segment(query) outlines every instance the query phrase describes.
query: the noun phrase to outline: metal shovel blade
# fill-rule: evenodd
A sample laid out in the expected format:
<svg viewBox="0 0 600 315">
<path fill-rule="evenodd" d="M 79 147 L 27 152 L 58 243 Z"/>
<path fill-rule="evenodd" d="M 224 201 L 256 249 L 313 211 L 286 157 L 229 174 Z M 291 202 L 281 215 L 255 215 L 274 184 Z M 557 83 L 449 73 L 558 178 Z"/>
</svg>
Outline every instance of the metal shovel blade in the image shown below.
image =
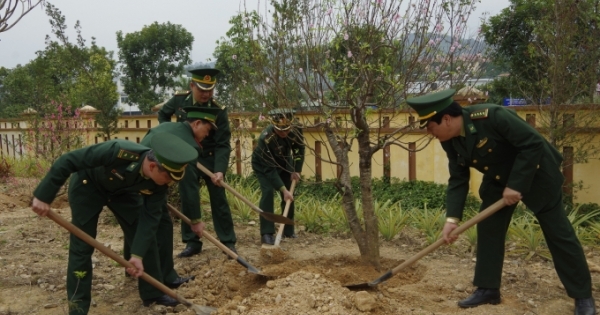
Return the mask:
<svg viewBox="0 0 600 315">
<path fill-rule="evenodd" d="M 240 256 L 227 247 L 218 240 L 209 234 L 205 232 L 203 236 L 219 248 L 224 252 L 230 257 L 234 259 L 243 266 L 247 268 L 248 272 L 256 274 L 263 275 L 260 270 L 251 265 Z M 169 204 L 167 204 L 167 208 L 176 216 L 189 225 L 192 224 L 189 218 L 179 211 L 176 208 Z"/>
<path fill-rule="evenodd" d="M 254 274 L 263 275 L 264 277 L 264 274 L 258 269 L 251 265 L 241 257 L 239 255 L 236 260 L 239 264 L 247 268 L 247 271 Z"/>
<path fill-rule="evenodd" d="M 217 309 L 212 307 L 205 306 L 193 304 L 191 306 L 192 310 L 194 310 L 197 315 L 212 315 L 210 314 L 216 313 Z"/>
<path fill-rule="evenodd" d="M 388 271 L 378 278 L 370 282 L 346 285 L 344 286 L 350 289 L 365 289 L 374 287 L 383 282 L 387 280 L 393 276 L 393 274 L 392 270 Z"/>
<path fill-rule="evenodd" d="M 346 285 L 344 287 L 357 289 L 360 288 L 367 288 L 375 286 L 387 280 L 397 273 L 401 270 L 411 265 L 420 259 L 445 243 L 445 239 L 441 238 L 416 254 L 401 264 L 385 273 L 378 278 L 370 282 Z M 501 199 L 496 202 L 485 209 L 466 222 L 459 226 L 451 232 L 451 235 L 458 235 L 506 206 L 503 199 Z"/>
<path fill-rule="evenodd" d="M 284 216 L 272 213 L 266 212 L 261 212 L 260 215 L 261 216 L 270 221 L 287 225 L 293 225 L 295 224 L 294 220 L 292 220 Z"/>
</svg>

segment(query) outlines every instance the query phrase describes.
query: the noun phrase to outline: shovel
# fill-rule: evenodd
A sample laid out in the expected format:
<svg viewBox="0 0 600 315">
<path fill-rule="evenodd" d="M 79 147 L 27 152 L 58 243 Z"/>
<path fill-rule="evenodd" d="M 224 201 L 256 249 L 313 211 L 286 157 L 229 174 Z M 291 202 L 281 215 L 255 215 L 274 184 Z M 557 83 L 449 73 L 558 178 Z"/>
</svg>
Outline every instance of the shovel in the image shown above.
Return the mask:
<svg viewBox="0 0 600 315">
<path fill-rule="evenodd" d="M 350 289 L 357 289 L 374 287 L 390 278 L 401 270 L 411 265 L 420 259 L 445 243 L 445 239 L 441 238 L 440 239 L 419 252 L 398 266 L 388 271 L 376 279 L 370 282 L 346 285 L 344 286 Z M 451 236 L 456 236 L 495 213 L 496 212 L 506 206 L 502 198 L 490 206 L 459 226 L 450 233 Z"/>
<path fill-rule="evenodd" d="M 263 248 L 268 248 L 279 247 L 279 245 L 282 239 L 283 231 L 285 226 L 284 224 L 280 224 L 278 231 L 276 235 L 275 240 L 273 245 L 269 245 L 263 244 Z M 282 215 L 286 217 L 287 217 L 292 201 L 288 200 L 285 205 Z M 297 181 L 293 179 L 290 189 L 290 193 L 293 195 Z"/>
<path fill-rule="evenodd" d="M 47 216 L 52 220 L 66 229 L 71 233 L 103 253 L 123 266 L 127 268 L 135 268 L 134 265 L 99 242 L 80 229 L 57 214 L 50 209 Z M 193 304 L 169 288 L 146 273 L 143 273 L 141 278 L 147 282 L 181 303 L 195 311 L 196 315 L 209 315 L 218 310 L 212 307 L 204 306 Z"/>
<path fill-rule="evenodd" d="M 241 200 L 245 203 L 253 210 L 261 216 L 266 219 L 273 222 L 290 225 L 295 225 L 294 221 L 284 216 L 271 213 L 265 212 L 259 208 L 247 199 L 240 194 L 226 183 L 223 181 L 221 181 L 221 184 L 224 188 L 232 193 Z M 212 177 L 214 174 L 209 170 L 197 161 L 197 167 L 208 176 Z"/>
<path fill-rule="evenodd" d="M 265 275 L 259 270 L 251 265 L 241 257 L 234 252 L 208 233 L 204 232 L 203 231 L 202 236 L 204 237 L 223 251 L 230 257 L 236 260 L 238 263 L 247 268 L 248 272 L 260 275 Z M 172 213 L 178 217 L 183 221 L 189 225 L 192 225 L 190 219 L 171 205 L 167 203 L 167 206 Z"/>
</svg>

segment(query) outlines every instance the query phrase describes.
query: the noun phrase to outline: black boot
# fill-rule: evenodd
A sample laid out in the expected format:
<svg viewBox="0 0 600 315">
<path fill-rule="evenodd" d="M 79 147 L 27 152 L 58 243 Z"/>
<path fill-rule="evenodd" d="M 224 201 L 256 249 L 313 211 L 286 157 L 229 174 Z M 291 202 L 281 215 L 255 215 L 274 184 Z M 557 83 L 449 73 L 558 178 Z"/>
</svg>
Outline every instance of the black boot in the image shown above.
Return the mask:
<svg viewBox="0 0 600 315">
<path fill-rule="evenodd" d="M 594 315 L 596 314 L 595 303 L 593 297 L 589 297 L 591 298 L 576 298 L 575 301 L 575 309 L 574 314 L 577 315 Z"/>
<path fill-rule="evenodd" d="M 458 306 L 462 308 L 467 308 L 476 307 L 480 305 L 486 304 L 490 304 L 495 305 L 500 303 L 501 301 L 500 293 L 499 289 L 494 289 L 478 288 L 467 298 L 458 302 Z"/>
<path fill-rule="evenodd" d="M 275 241 L 273 234 L 263 234 L 261 237 L 261 243 L 263 244 L 274 245 Z"/>
<path fill-rule="evenodd" d="M 143 300 L 143 304 L 146 308 L 147 307 L 155 303 L 155 304 L 167 306 L 175 306 L 181 303 L 166 294 L 159 297 L 148 299 Z"/>
<path fill-rule="evenodd" d="M 175 289 L 179 287 L 183 284 L 195 279 L 195 276 L 190 276 L 192 277 L 179 277 L 175 279 L 176 280 L 170 283 L 165 283 L 166 286 L 170 288 Z"/>
<path fill-rule="evenodd" d="M 225 244 L 226 248 L 227 247 L 233 252 L 237 255 L 239 256 L 239 254 L 238 254 L 234 244 Z M 225 255 L 227 255 L 229 260 L 232 260 L 233 258 L 227 254 Z"/>
<path fill-rule="evenodd" d="M 177 255 L 178 258 L 189 257 L 199 254 L 201 252 L 201 248 L 187 247 L 182 251 L 182 252 Z"/>
</svg>

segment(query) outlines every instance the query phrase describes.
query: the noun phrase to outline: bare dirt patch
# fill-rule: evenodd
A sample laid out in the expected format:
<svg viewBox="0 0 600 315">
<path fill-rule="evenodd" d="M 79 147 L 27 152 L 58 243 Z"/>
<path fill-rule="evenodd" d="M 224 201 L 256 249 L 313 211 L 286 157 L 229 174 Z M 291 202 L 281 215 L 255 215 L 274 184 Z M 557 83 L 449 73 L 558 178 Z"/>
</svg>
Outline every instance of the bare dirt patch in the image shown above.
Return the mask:
<svg viewBox="0 0 600 315">
<path fill-rule="evenodd" d="M 344 284 L 369 282 L 412 256 L 426 245 L 417 233 L 406 233 L 390 242 L 383 242 L 381 248 L 383 270 L 378 271 L 360 261 L 357 245 L 350 238 L 330 237 L 299 231 L 297 239 L 284 239 L 280 246 L 286 257 L 275 259 L 265 258 L 260 242 L 257 225 L 237 224 L 238 243 L 237 248 L 240 255 L 267 276 L 253 274 L 235 261 L 229 259 L 214 245 L 205 240 L 203 253 L 191 258 L 175 259 L 175 266 L 180 275 L 196 275 L 195 280 L 179 288 L 177 292 L 194 303 L 218 308 L 218 314 L 236 315 L 299 314 L 482 314 L 541 314 L 554 315 L 573 314 L 573 302 L 566 294 L 556 275 L 551 262 L 536 258 L 525 262 L 522 256 L 509 252 L 505 262 L 502 292 L 503 300 L 500 305 L 463 310 L 456 306 L 456 301 L 468 296 L 473 289 L 470 283 L 474 262 L 465 242 L 441 248 L 377 287 L 363 291 L 350 291 Z M 31 314 L 67 314 L 65 283 L 69 233 L 46 218 L 38 218 L 28 207 L 29 195 L 0 195 L 0 315 Z M 124 276 L 124 269 L 97 251 L 93 257 L 94 266 L 93 305 L 89 314 L 194 314 L 184 307 L 142 307 L 136 288 L 136 281 Z M 120 229 L 106 210 L 101 216 L 97 239 L 117 252 L 121 252 L 123 240 Z M 594 289 L 600 288 L 598 277 L 600 257 L 594 248 L 586 248 L 586 253 L 593 269 Z M 66 200 L 58 201 L 57 213 L 70 220 L 70 211 Z M 175 254 L 184 248 L 178 237 L 179 223 L 175 223 Z M 595 299 L 600 300 L 600 296 L 594 290 Z M 215 234 L 209 224 L 208 233 Z"/>
</svg>

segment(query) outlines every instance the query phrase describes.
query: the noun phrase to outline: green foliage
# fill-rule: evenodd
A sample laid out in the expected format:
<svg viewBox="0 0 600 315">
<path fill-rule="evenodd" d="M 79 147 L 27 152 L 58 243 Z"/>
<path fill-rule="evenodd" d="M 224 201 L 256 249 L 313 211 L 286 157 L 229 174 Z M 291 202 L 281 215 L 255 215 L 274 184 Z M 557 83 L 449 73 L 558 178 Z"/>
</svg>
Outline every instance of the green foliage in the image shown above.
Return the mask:
<svg viewBox="0 0 600 315">
<path fill-rule="evenodd" d="M 441 236 L 442 229 L 444 224 L 445 213 L 442 209 L 429 207 L 428 207 L 426 203 L 423 209 L 412 209 L 410 213 L 411 217 L 411 224 L 415 227 L 425 235 L 428 244 L 431 244 L 438 240 Z"/>
<path fill-rule="evenodd" d="M 256 214 L 254 210 L 244 202 L 232 194 L 227 194 L 227 201 L 230 207 L 231 211 L 233 217 L 241 222 L 247 222 L 258 219 Z M 254 204 L 258 206 L 259 201 L 261 192 L 257 189 L 255 189 L 250 185 L 243 185 L 244 181 L 240 176 L 236 178 L 230 178 L 233 179 L 226 182 L 232 187 L 240 194 Z"/>
<path fill-rule="evenodd" d="M 144 114 L 151 113 L 151 107 L 164 100 L 166 89 L 175 89 L 178 85 L 178 78 L 183 72 L 183 66 L 192 62 L 189 57 L 194 39 L 193 35 L 180 25 L 175 24 L 155 22 L 148 26 L 144 26 L 141 31 L 131 33 L 124 35 L 121 31 L 117 31 L 117 42 L 119 49 L 119 60 L 123 65 L 121 69 L 124 75 L 121 80 L 123 84 L 125 93 L 127 93 L 131 102 L 137 104 Z"/>
<path fill-rule="evenodd" d="M 387 182 L 385 178 L 372 180 L 372 186 L 373 198 L 377 200 L 389 200 L 393 203 L 401 202 L 402 208 L 407 209 L 420 208 L 427 204 L 427 206 L 435 208 L 445 207 L 446 191 L 446 185 L 423 181 L 403 181 L 393 178 Z M 316 182 L 313 178 L 303 180 L 302 187 L 302 192 L 321 200 L 325 200 L 334 197 L 338 192 L 333 181 Z M 480 202 L 476 197 L 469 195 L 467 199 L 465 210 L 473 212 L 479 209 Z M 352 190 L 360 197 L 359 181 L 359 177 L 351 177 Z"/>
<path fill-rule="evenodd" d="M 514 252 L 524 254 L 526 261 L 537 255 L 548 260 L 552 259 L 548 250 L 545 246 L 545 242 L 542 230 L 531 212 L 527 211 L 523 216 L 514 218 L 508 230 L 508 238 L 513 241 L 514 241 L 517 247 Z"/>
<path fill-rule="evenodd" d="M 252 66 L 256 59 L 264 58 L 264 54 L 262 53 L 257 41 L 253 36 L 253 29 L 259 24 L 259 15 L 255 12 L 243 12 L 231 18 L 229 22 L 232 27 L 226 32 L 227 38 L 222 38 L 217 41 L 217 46 L 213 54 L 216 60 L 215 68 L 221 70 L 222 74 L 219 79 L 219 83 L 215 88 L 220 100 L 225 104 L 239 110 L 250 110 L 260 108 L 260 97 L 255 85 L 248 83 L 255 82 L 260 82 L 264 80 L 262 73 Z"/>
<path fill-rule="evenodd" d="M 50 52 L 55 51 L 59 53 L 60 60 L 51 59 L 51 68 L 46 70 L 53 79 L 56 75 L 53 70 L 58 69 L 57 73 L 65 75 L 58 86 L 67 86 L 71 97 L 63 102 L 67 105 L 79 106 L 79 104 L 88 104 L 100 111 L 95 117 L 100 129 L 100 135 L 104 135 L 110 139 L 117 131 L 117 124 L 120 111 L 114 107 L 118 99 L 117 87 L 113 80 L 116 75 L 116 62 L 113 58 L 113 52 L 109 52 L 104 48 L 96 45 L 95 39 L 92 39 L 90 47 L 86 46 L 86 40 L 82 37 L 79 21 L 74 25 L 77 33 L 77 43 L 71 43 L 65 33 L 67 28 L 65 18 L 59 10 L 49 3 L 45 11 L 50 18 L 52 30 L 58 41 L 52 41 L 48 35 L 46 39 L 47 45 L 46 51 Z M 56 80 L 51 80 L 51 86 L 57 86 Z M 60 98 L 50 98 L 51 100 L 60 101 Z M 69 76 L 74 76 L 75 80 L 69 80 Z"/>
<path fill-rule="evenodd" d="M 476 227 L 472 227 L 468 229 L 463 233 L 463 237 L 465 238 L 469 245 L 469 251 L 472 256 L 474 252 L 475 252 L 477 244 L 477 231 Z"/>
<path fill-rule="evenodd" d="M 77 279 L 83 279 L 87 274 L 87 272 L 85 271 L 74 271 L 74 273 Z"/>
<path fill-rule="evenodd" d="M 375 204 L 375 212 L 379 222 L 379 230 L 384 240 L 391 240 L 406 226 L 408 221 L 410 218 L 410 214 L 401 207 L 401 203 L 399 202 L 392 204 L 390 200 L 389 200 L 382 204 L 376 201 Z"/>
</svg>

